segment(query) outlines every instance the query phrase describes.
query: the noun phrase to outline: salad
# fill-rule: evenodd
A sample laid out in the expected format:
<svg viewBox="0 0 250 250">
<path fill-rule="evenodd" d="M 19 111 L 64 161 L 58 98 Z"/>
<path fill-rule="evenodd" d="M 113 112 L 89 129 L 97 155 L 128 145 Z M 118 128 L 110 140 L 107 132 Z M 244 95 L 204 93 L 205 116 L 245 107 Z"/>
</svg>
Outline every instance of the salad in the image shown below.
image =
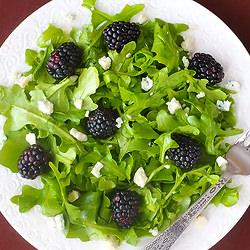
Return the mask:
<svg viewBox="0 0 250 250">
<path fill-rule="evenodd" d="M 218 181 L 222 170 L 220 161 L 231 145 L 222 143 L 226 137 L 238 134 L 243 131 L 235 128 L 235 121 L 231 91 L 218 85 L 219 80 L 205 79 L 208 74 L 190 67 L 202 58 L 207 61 L 206 66 L 213 60 L 207 55 L 199 53 L 193 58 L 182 47 L 184 40 L 180 34 L 188 29 L 188 25 L 167 23 L 159 19 L 152 21 L 148 20 L 141 24 L 131 24 L 130 19 L 145 7 L 141 4 L 131 6 L 126 5 L 121 13 L 111 16 L 96 9 L 94 0 L 83 1 L 83 7 L 90 9 L 92 13 L 92 23 L 71 31 L 70 36 L 66 35 L 63 30 L 50 24 L 37 41 L 41 51 L 26 50 L 26 64 L 31 65 L 31 70 L 23 73 L 25 80 L 21 85 L 14 84 L 12 88 L 0 87 L 0 114 L 7 118 L 4 127 L 4 132 L 7 137 L 0 152 L 0 163 L 15 173 L 19 172 L 25 178 L 33 179 L 40 175 L 44 186 L 41 190 L 27 185 L 23 186 L 22 193 L 13 197 L 11 201 L 18 205 L 21 213 L 27 212 L 36 205 L 41 206 L 41 212 L 48 217 L 61 216 L 64 222 L 64 232 L 67 238 L 78 238 L 83 241 L 115 239 L 119 244 L 125 240 L 128 244 L 136 245 L 140 237 L 156 235 L 158 231 L 164 230 L 211 186 Z M 238 189 L 224 187 L 212 201 L 217 206 L 221 203 L 226 206 L 233 206 L 238 200 Z M 223 78 L 222 68 L 218 66 L 219 72 L 215 77 Z M 118 32 L 125 32 L 124 36 Z"/>
</svg>

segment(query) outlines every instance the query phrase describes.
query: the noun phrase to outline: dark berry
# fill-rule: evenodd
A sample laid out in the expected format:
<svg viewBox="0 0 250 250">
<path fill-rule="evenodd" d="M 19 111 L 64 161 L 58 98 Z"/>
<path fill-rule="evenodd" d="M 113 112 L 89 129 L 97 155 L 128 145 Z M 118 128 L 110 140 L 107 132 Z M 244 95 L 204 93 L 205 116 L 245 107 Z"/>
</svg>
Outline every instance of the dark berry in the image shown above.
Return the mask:
<svg viewBox="0 0 250 250">
<path fill-rule="evenodd" d="M 89 132 L 94 138 L 101 139 L 105 139 L 115 134 L 117 130 L 118 129 L 116 120 L 118 117 L 118 115 L 116 111 L 112 109 L 104 109 L 102 110 L 98 109 L 92 112 L 91 112 L 87 121 L 87 128 Z"/>
<path fill-rule="evenodd" d="M 222 68 L 221 64 L 216 61 L 211 55 L 203 53 L 195 53 L 192 59 L 191 60 L 188 68 L 196 71 L 196 73 L 194 77 L 198 79 L 206 79 L 209 81 L 207 85 L 213 85 L 217 83 L 221 82 L 224 77 L 223 66 Z"/>
<path fill-rule="evenodd" d="M 134 223 L 138 213 L 139 207 L 139 200 L 138 195 L 136 192 L 128 190 L 119 190 L 115 192 L 115 193 L 112 197 L 111 201 L 112 217 L 117 226 L 123 229 L 129 229 Z"/>
<path fill-rule="evenodd" d="M 119 52 L 121 51 L 124 45 L 132 41 L 136 42 L 140 34 L 140 28 L 137 24 L 132 22 L 133 23 L 128 22 L 120 21 L 119 22 L 115 22 L 109 25 L 103 32 L 104 37 L 107 45 L 110 50 L 116 50 Z"/>
<path fill-rule="evenodd" d="M 34 144 L 24 150 L 18 161 L 18 168 L 19 172 L 23 178 L 30 179 L 34 179 L 38 176 L 44 173 L 49 169 L 48 165 L 50 160 L 51 160 L 51 155 L 47 152 L 40 146 L 36 144 Z"/>
<path fill-rule="evenodd" d="M 79 47 L 72 42 L 66 42 L 68 43 L 64 43 L 50 54 L 50 56 L 47 62 L 47 70 L 49 74 L 53 76 L 53 78 L 61 80 L 68 76 L 70 76 L 74 74 L 76 68 L 80 65 L 81 61 L 81 51 Z"/>
<path fill-rule="evenodd" d="M 187 170 L 191 169 L 196 165 L 197 161 L 201 158 L 202 152 L 201 148 L 198 142 L 194 139 L 188 136 L 181 134 L 172 134 L 172 139 L 176 141 L 179 145 L 179 147 L 175 148 L 171 148 L 166 151 L 167 155 L 169 159 L 174 161 L 176 166 Z"/>
</svg>

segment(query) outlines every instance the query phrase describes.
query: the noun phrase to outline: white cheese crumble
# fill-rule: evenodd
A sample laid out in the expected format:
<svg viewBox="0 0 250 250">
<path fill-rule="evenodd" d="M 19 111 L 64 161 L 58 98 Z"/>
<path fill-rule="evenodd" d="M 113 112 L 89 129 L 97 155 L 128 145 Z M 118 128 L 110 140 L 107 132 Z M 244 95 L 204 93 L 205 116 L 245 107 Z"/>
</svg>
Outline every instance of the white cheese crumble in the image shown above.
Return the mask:
<svg viewBox="0 0 250 250">
<path fill-rule="evenodd" d="M 119 116 L 116 120 L 116 127 L 119 128 L 120 128 L 123 122 L 123 121 Z"/>
<path fill-rule="evenodd" d="M 79 78 L 78 77 L 77 75 L 73 75 L 69 77 L 72 82 L 77 82 L 75 81 Z"/>
<path fill-rule="evenodd" d="M 194 38 L 190 36 L 189 36 L 182 42 L 181 46 L 185 51 L 192 52 L 194 51 Z"/>
<path fill-rule="evenodd" d="M 168 165 L 163 166 L 165 167 L 163 168 L 170 169 L 171 166 L 167 164 Z"/>
<path fill-rule="evenodd" d="M 104 167 L 102 163 L 98 161 L 94 166 L 92 170 L 91 171 L 91 172 L 95 177 L 100 178 L 101 177 L 100 170 Z"/>
<path fill-rule="evenodd" d="M 66 19 L 69 19 L 67 20 L 71 22 L 74 21 L 75 17 L 76 16 L 72 13 L 67 13 L 65 16 Z"/>
<path fill-rule="evenodd" d="M 187 57 L 185 56 L 183 56 L 182 59 L 182 61 L 184 65 L 185 69 L 187 69 L 189 65 L 189 61 Z"/>
<path fill-rule="evenodd" d="M 217 103 L 216 104 L 218 109 L 222 111 L 229 111 L 230 109 L 231 102 L 227 100 L 225 101 L 223 101 L 217 100 Z"/>
<path fill-rule="evenodd" d="M 111 66 L 111 58 L 104 56 L 98 60 L 99 63 L 104 70 L 108 70 Z"/>
<path fill-rule="evenodd" d="M 133 118 L 130 116 L 132 115 L 127 114 L 126 117 L 129 119 Z"/>
<path fill-rule="evenodd" d="M 111 237 L 109 239 L 105 241 L 105 246 L 106 244 L 105 249 L 106 250 L 116 250 L 118 246 L 118 244 L 116 240 Z"/>
<path fill-rule="evenodd" d="M 64 229 L 65 225 L 63 214 L 59 214 L 54 217 L 47 217 L 47 221 L 50 226 L 55 230 L 62 231 Z"/>
<path fill-rule="evenodd" d="M 145 14 L 140 14 L 138 17 L 138 22 L 139 24 L 143 24 L 147 22 L 149 19 Z"/>
<path fill-rule="evenodd" d="M 89 117 L 89 115 L 90 111 L 87 110 L 85 114 L 85 117 Z"/>
<path fill-rule="evenodd" d="M 75 190 L 72 191 L 72 192 L 68 194 L 68 201 L 72 203 L 73 202 L 77 200 L 80 196 L 79 192 Z"/>
<path fill-rule="evenodd" d="M 178 110 L 182 108 L 182 107 L 179 101 L 177 100 L 175 99 L 177 98 L 172 98 L 171 101 L 166 103 L 168 107 L 169 112 L 172 114 L 173 114 Z"/>
<path fill-rule="evenodd" d="M 33 133 L 29 133 L 25 135 L 27 136 L 25 138 L 27 142 L 31 145 L 36 144 L 36 135 Z"/>
<path fill-rule="evenodd" d="M 236 92 L 240 91 L 240 83 L 236 81 L 228 81 L 227 84 L 224 85 L 225 88 L 232 91 L 236 91 Z"/>
<path fill-rule="evenodd" d="M 203 92 L 198 93 L 196 96 L 198 99 L 205 97 L 205 93 Z"/>
<path fill-rule="evenodd" d="M 207 223 L 207 218 L 204 216 L 203 215 L 199 215 L 194 221 L 194 223 L 195 227 L 200 228 L 204 227 Z"/>
<path fill-rule="evenodd" d="M 149 230 L 149 234 L 150 233 L 153 235 L 151 236 L 155 236 L 154 237 L 158 235 L 159 231 L 158 231 L 157 227 L 154 228 Z"/>
<path fill-rule="evenodd" d="M 224 170 L 225 172 L 226 166 L 227 168 L 227 163 L 228 163 L 226 159 L 221 156 L 219 156 L 216 160 L 216 162 L 223 172 Z"/>
<path fill-rule="evenodd" d="M 32 82 L 33 77 L 31 73 L 28 77 L 27 75 L 27 77 L 18 75 L 17 77 L 17 81 L 16 83 L 22 88 L 24 88 L 31 80 Z"/>
<path fill-rule="evenodd" d="M 84 142 L 88 140 L 88 139 L 87 135 L 83 133 L 78 131 L 77 129 L 73 128 L 68 132 L 71 134 L 71 135 L 79 141 Z"/>
<path fill-rule="evenodd" d="M 74 106 L 78 109 L 80 110 L 82 107 L 83 100 L 82 99 L 78 99 L 74 101 Z"/>
<path fill-rule="evenodd" d="M 187 115 L 189 114 L 190 110 L 190 108 L 189 107 L 185 107 L 185 109 L 184 110 Z"/>
<path fill-rule="evenodd" d="M 46 99 L 42 101 L 39 101 L 38 103 L 38 107 L 40 111 L 46 114 L 51 115 L 53 112 L 53 103 Z"/>
<path fill-rule="evenodd" d="M 148 77 L 142 78 L 141 84 L 141 88 L 145 91 L 149 91 L 153 86 L 153 80 L 151 79 L 147 76 Z"/>
<path fill-rule="evenodd" d="M 133 180 L 135 184 L 142 188 L 144 188 L 148 179 L 148 178 L 145 173 L 144 169 L 141 166 L 136 172 L 134 176 L 134 179 Z"/>
</svg>

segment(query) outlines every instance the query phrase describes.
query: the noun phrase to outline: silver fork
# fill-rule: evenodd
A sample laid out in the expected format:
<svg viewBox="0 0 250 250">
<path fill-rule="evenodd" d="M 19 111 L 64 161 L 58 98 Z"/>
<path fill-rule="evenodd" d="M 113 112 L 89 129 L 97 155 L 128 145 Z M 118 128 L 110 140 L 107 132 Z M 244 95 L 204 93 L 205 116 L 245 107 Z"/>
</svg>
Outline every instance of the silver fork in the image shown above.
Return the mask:
<svg viewBox="0 0 250 250">
<path fill-rule="evenodd" d="M 151 242 L 141 250 L 169 250 L 179 237 L 190 224 L 201 212 L 209 203 L 212 199 L 219 191 L 232 177 L 234 175 L 240 174 L 241 175 L 250 175 L 250 130 L 248 130 L 231 148 L 226 155 L 226 158 L 228 162 L 227 167 L 223 174 L 221 175 L 220 179 L 217 184 L 207 190 L 196 202 L 171 225 Z"/>
</svg>

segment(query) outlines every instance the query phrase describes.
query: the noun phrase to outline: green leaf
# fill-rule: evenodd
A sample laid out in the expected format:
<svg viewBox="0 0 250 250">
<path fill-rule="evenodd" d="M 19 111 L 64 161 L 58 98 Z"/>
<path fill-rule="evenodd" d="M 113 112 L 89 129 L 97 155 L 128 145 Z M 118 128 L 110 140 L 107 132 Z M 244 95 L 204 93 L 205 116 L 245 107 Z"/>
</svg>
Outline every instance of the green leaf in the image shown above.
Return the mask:
<svg viewBox="0 0 250 250">
<path fill-rule="evenodd" d="M 19 205 L 19 212 L 22 213 L 28 212 L 28 211 L 36 205 L 40 205 L 41 203 L 41 201 L 42 189 L 36 189 L 30 186 L 26 185 L 25 184 L 22 188 L 22 193 L 21 195 L 17 195 L 11 198 L 11 201 L 16 204 Z"/>
</svg>

